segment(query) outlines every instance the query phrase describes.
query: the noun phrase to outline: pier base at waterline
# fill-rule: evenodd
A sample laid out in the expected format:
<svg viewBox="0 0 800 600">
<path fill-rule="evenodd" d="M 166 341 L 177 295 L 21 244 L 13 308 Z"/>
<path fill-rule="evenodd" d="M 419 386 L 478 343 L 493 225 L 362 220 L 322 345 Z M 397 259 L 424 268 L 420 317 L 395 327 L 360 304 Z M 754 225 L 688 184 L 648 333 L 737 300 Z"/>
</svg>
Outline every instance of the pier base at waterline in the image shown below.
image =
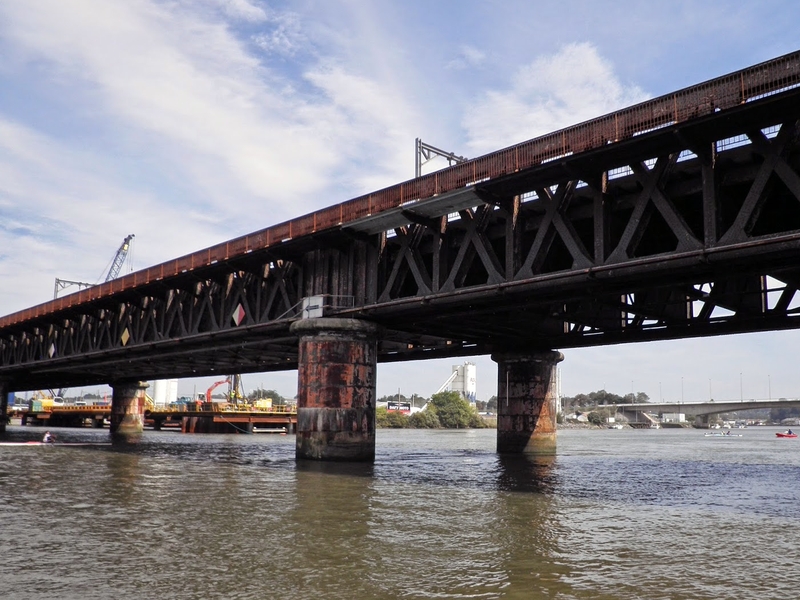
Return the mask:
<svg viewBox="0 0 800 600">
<path fill-rule="evenodd" d="M 493 353 L 492 358 L 498 365 L 497 451 L 501 453 L 521 453 L 551 455 L 556 453 L 556 418 L 557 414 L 556 365 L 565 358 L 558 350 L 535 353 Z"/>
<path fill-rule="evenodd" d="M 327 318 L 310 318 L 293 323 L 290 331 L 299 336 L 297 425 L 296 432 L 296 458 L 335 461 L 373 461 L 375 456 L 375 419 L 377 342 L 378 328 L 374 324 L 353 319 Z"/>
<path fill-rule="evenodd" d="M 110 433 L 112 437 L 130 439 L 140 436 L 144 429 L 144 408 L 145 402 L 144 391 L 149 385 L 145 382 L 127 382 L 112 384 L 112 396 L 110 422 Z"/>
</svg>

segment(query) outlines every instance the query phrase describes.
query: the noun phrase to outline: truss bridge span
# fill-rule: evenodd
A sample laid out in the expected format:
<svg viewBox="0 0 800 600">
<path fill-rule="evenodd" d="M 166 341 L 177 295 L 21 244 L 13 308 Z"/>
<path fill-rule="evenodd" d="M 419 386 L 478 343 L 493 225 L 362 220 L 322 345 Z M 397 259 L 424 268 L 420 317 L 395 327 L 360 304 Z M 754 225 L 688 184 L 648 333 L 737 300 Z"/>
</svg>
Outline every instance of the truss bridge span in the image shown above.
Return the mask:
<svg viewBox="0 0 800 600">
<path fill-rule="evenodd" d="M 112 381 L 284 370 L 298 368 L 298 339 L 289 326 L 303 316 L 303 299 L 314 297 L 326 316 L 368 321 L 377 326 L 377 361 L 395 361 L 447 356 L 516 352 L 795 328 L 800 310 L 800 51 L 348 201 L 1 318 L 0 323 L 0 377 L 9 391 L 97 384 Z"/>
<path fill-rule="evenodd" d="M 798 141 L 800 53 L 795 53 L 448 168 L 2 318 L 0 318 L 0 375 L 18 389 L 101 383 L 127 369 L 141 377 L 186 376 L 296 368 L 296 339 L 288 330 L 306 296 L 323 296 L 327 313 L 370 320 L 384 327 L 378 360 L 484 353 L 511 348 L 561 348 L 796 327 L 800 220 L 800 145 Z"/>
</svg>

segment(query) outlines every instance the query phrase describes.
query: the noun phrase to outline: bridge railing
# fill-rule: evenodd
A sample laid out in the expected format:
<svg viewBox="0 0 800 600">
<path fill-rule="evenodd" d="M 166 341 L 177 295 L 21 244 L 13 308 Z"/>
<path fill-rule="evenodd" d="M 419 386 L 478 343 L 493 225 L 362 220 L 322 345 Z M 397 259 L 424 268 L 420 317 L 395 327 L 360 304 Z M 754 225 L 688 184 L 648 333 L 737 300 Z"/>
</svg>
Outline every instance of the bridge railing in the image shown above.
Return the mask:
<svg viewBox="0 0 800 600">
<path fill-rule="evenodd" d="M 272 247 L 290 239 L 323 231 L 413 202 L 538 165 L 547 161 L 597 148 L 697 117 L 728 109 L 800 85 L 800 52 L 794 52 L 778 58 L 699 84 L 443 169 L 267 228 L 117 279 L 0 318 L 0 328 L 96 300 L 138 286 L 173 276 L 253 251 Z"/>
</svg>

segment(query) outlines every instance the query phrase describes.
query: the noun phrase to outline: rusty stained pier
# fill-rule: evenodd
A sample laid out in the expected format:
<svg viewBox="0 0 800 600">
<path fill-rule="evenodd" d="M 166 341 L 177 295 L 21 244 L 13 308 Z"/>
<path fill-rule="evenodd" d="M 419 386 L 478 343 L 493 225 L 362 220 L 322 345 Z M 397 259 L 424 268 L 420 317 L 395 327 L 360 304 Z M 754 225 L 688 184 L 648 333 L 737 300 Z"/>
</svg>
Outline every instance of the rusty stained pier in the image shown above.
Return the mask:
<svg viewBox="0 0 800 600">
<path fill-rule="evenodd" d="M 794 53 L 345 202 L 0 319 L 0 392 L 106 382 L 119 389 L 117 423 L 136 430 L 136 407 L 126 390 L 140 378 L 162 378 L 299 369 L 298 456 L 370 460 L 373 453 L 374 358 L 375 362 L 489 354 L 499 362 L 498 397 L 508 397 L 508 411 L 499 415 L 498 450 L 553 450 L 551 420 L 553 349 L 795 328 L 800 327 L 800 87 L 800 53 Z M 304 330 L 303 298 L 320 298 L 326 316 L 351 323 L 349 331 Z M 358 328 L 375 328 L 374 342 Z"/>
</svg>

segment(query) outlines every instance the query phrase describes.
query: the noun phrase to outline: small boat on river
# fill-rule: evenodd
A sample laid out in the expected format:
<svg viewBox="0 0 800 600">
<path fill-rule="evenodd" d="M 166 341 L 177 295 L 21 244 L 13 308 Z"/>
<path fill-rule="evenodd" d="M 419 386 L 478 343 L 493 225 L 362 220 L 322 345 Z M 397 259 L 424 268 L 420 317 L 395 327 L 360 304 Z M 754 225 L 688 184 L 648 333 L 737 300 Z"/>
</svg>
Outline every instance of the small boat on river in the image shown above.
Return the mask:
<svg viewBox="0 0 800 600">
<path fill-rule="evenodd" d="M 776 437 L 781 438 L 796 438 L 799 436 L 798 435 L 790 430 L 786 432 L 776 432 Z"/>
<path fill-rule="evenodd" d="M 708 432 L 703 435 L 706 437 L 726 437 L 724 438 L 733 437 L 742 437 L 742 434 L 734 434 L 729 431 L 724 432 Z"/>
</svg>

